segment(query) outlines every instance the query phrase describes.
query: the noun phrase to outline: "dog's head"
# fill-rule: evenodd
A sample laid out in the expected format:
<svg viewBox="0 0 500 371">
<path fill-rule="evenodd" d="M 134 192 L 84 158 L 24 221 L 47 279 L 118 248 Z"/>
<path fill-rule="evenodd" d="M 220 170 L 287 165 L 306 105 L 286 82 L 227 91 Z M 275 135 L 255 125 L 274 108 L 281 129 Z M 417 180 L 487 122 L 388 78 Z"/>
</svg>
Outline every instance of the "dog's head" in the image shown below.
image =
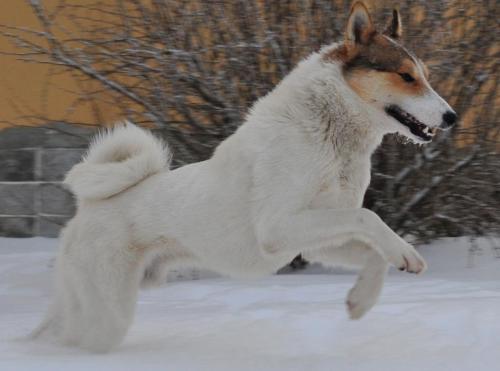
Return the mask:
<svg viewBox="0 0 500 371">
<path fill-rule="evenodd" d="M 419 143 L 430 142 L 437 129 L 447 130 L 456 123 L 457 116 L 450 106 L 433 90 L 428 81 L 428 71 L 425 64 L 399 43 L 403 32 L 399 11 L 394 9 L 392 18 L 384 32 L 378 32 L 375 28 L 366 6 L 358 1 L 353 4 L 347 25 L 344 43 L 328 53 L 325 58 L 341 63 L 344 77 L 347 83 L 359 97 L 377 112 L 377 119 L 381 118 L 388 131 L 397 132 Z"/>
</svg>

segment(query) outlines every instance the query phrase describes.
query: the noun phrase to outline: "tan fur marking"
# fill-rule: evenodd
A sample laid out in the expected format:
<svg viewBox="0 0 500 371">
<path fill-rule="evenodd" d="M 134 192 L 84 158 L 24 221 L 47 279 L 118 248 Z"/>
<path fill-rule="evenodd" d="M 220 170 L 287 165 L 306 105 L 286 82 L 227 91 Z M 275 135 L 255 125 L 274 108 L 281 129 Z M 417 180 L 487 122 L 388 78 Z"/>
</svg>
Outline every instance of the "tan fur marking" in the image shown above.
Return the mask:
<svg viewBox="0 0 500 371">
<path fill-rule="evenodd" d="M 385 77 L 386 81 L 394 88 L 399 92 L 403 94 L 410 95 L 420 95 L 424 94 L 425 90 L 425 86 L 420 78 L 418 74 L 411 73 L 414 78 L 416 78 L 416 81 L 412 83 L 408 83 L 403 80 L 399 75 L 392 73 L 387 73 Z"/>
<path fill-rule="evenodd" d="M 348 72 L 345 76 L 347 82 L 359 97 L 368 102 L 376 100 L 379 94 L 384 91 L 396 95 L 402 95 L 417 96 L 425 93 L 425 86 L 422 80 L 417 80 L 412 83 L 407 83 L 396 72 L 383 72 L 366 69 L 355 69 Z"/>
<path fill-rule="evenodd" d="M 346 75 L 346 80 L 350 86 L 356 93 L 359 96 L 366 101 L 370 101 L 370 91 L 366 90 L 368 85 L 367 80 L 371 80 L 375 78 L 375 74 L 368 71 L 356 70 Z"/>
<path fill-rule="evenodd" d="M 401 20 L 401 17 L 397 8 L 395 8 L 392 13 L 392 17 L 388 23 L 385 30 L 384 29 L 384 34 L 388 35 L 389 37 L 397 39 L 401 38 L 403 31 Z"/>
<path fill-rule="evenodd" d="M 362 31 L 361 37 L 363 42 L 355 43 L 349 36 L 343 44 L 323 55 L 323 59 L 342 63 L 344 76 L 351 87 L 360 97 L 368 101 L 376 101 L 378 92 L 385 91 L 389 94 L 396 94 L 417 96 L 425 93 L 426 87 L 425 81 L 428 74 L 426 67 L 421 61 L 416 61 L 412 55 L 402 46 L 392 39 L 374 30 L 371 18 L 364 4 L 357 2 L 352 7 L 347 28 L 347 32 L 353 29 L 355 20 L 354 14 L 358 12 L 360 17 L 365 21 Z M 393 21 L 392 27 L 398 26 L 396 31 L 401 31 L 400 16 L 395 10 Z M 407 82 L 399 74 L 409 74 L 416 80 L 412 82 Z"/>
<path fill-rule="evenodd" d="M 373 23 L 371 16 L 366 5 L 361 1 L 357 1 L 352 5 L 346 29 L 346 43 L 359 44 L 365 44 L 369 42 L 372 35 L 376 32 Z"/>
<path fill-rule="evenodd" d="M 344 63 L 345 63 L 350 60 L 350 58 L 349 47 L 344 44 L 339 46 L 339 47 L 332 50 L 322 56 L 323 60 L 328 61 L 338 61 Z"/>
</svg>

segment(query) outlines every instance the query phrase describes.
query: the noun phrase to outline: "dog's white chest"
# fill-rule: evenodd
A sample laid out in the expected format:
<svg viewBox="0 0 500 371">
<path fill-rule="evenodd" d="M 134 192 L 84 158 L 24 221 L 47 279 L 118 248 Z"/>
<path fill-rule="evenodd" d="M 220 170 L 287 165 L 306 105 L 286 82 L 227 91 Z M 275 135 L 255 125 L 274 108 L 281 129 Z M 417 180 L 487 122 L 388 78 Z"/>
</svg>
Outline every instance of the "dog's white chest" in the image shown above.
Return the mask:
<svg viewBox="0 0 500 371">
<path fill-rule="evenodd" d="M 351 163 L 347 166 L 340 167 L 322 182 L 319 191 L 311 203 L 311 208 L 358 208 L 362 206 L 363 198 L 370 181 L 370 165 L 369 161 L 364 161 L 355 164 Z"/>
</svg>

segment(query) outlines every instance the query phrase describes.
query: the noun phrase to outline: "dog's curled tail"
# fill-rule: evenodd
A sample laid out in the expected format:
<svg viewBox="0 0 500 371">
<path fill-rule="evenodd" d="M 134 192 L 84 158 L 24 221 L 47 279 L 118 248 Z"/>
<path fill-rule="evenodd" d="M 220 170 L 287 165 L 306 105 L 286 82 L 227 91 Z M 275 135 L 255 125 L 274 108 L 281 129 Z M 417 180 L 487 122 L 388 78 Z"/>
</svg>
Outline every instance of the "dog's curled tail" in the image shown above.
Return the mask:
<svg viewBox="0 0 500 371">
<path fill-rule="evenodd" d="M 82 161 L 71 169 L 66 176 L 64 183 L 76 196 L 78 200 L 98 200 L 108 198 L 121 192 L 135 185 L 150 176 L 169 169 L 171 155 L 166 145 L 149 131 L 140 128 L 129 122 L 125 122 L 102 132 L 95 137 Z"/>
</svg>

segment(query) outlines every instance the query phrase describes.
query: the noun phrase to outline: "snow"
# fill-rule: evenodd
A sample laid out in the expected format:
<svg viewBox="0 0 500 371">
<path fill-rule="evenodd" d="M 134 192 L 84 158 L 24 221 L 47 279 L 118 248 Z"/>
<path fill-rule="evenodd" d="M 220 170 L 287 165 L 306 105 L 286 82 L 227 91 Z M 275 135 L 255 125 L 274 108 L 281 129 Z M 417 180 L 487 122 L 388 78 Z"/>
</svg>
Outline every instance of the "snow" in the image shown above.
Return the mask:
<svg viewBox="0 0 500 371">
<path fill-rule="evenodd" d="M 177 370 L 371 370 L 499 370 L 500 357 L 500 263 L 485 239 L 480 241 L 482 249 L 470 260 L 467 239 L 447 239 L 419 249 L 431 267 L 425 275 L 417 277 L 396 271 L 390 273 L 379 304 L 360 321 L 349 321 L 344 308 L 344 297 L 356 277 L 352 274 L 336 274 L 313 267 L 304 273 L 274 276 L 254 281 L 239 281 L 214 277 L 191 281 L 174 282 L 161 288 L 143 292 L 140 297 L 136 319 L 123 344 L 109 354 L 95 355 L 74 349 L 21 340 L 39 321 L 49 301 L 52 262 L 57 241 L 52 239 L 6 239 L 0 239 L 0 370 Z"/>
</svg>

